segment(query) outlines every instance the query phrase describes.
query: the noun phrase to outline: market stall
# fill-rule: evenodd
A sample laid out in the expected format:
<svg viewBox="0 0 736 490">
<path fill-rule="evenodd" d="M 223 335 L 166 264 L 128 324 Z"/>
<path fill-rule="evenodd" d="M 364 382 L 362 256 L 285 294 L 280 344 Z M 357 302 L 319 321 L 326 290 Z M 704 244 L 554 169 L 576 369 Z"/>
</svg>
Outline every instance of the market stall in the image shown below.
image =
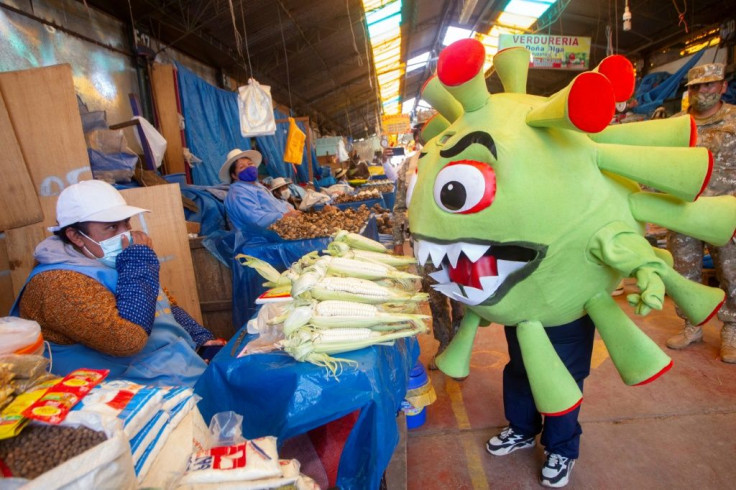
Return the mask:
<svg viewBox="0 0 736 490">
<path fill-rule="evenodd" d="M 237 334 L 213 360 L 195 388 L 195 393 L 202 397 L 199 407 L 206 421 L 215 413 L 231 410 L 243 413 L 243 434 L 247 439 L 269 434 L 277 436 L 279 443 L 340 418 L 356 410 L 360 410 L 360 414 L 351 431 L 341 454 L 336 485 L 342 488 L 377 488 L 399 438 L 396 416 L 407 389 L 409 374 L 419 355 L 419 348 L 416 339 L 399 340 L 394 346 L 375 346 L 340 355 L 358 363 L 358 367 L 344 367 L 336 378 L 326 368 L 296 361 L 284 352 L 238 356 L 240 351 L 254 336 L 243 338 Z"/>
</svg>

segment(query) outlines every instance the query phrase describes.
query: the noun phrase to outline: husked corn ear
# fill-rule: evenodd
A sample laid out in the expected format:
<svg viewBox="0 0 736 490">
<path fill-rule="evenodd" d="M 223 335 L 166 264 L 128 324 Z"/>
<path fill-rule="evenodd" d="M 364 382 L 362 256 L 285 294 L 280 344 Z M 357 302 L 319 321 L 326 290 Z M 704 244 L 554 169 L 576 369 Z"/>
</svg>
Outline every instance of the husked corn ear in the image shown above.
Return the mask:
<svg viewBox="0 0 736 490">
<path fill-rule="evenodd" d="M 368 318 L 374 317 L 378 311 L 374 305 L 348 301 L 332 300 L 328 300 L 317 303 L 315 310 L 316 315 L 325 317 L 342 316 L 362 316 Z"/>
<path fill-rule="evenodd" d="M 321 280 L 309 291 L 312 298 L 320 300 L 343 300 L 374 304 L 390 302 L 407 302 L 424 301 L 428 297 L 426 293 L 410 293 L 385 287 L 364 279 L 337 277 L 326 277 Z"/>
<path fill-rule="evenodd" d="M 349 245 L 350 247 L 361 250 L 365 250 L 383 253 L 387 253 L 388 251 L 384 245 L 376 241 L 359 234 L 348 232 L 344 230 L 341 230 L 335 235 L 334 240 L 338 242 L 343 242 Z"/>
<path fill-rule="evenodd" d="M 343 292 L 371 296 L 391 298 L 390 290 L 371 281 L 357 278 L 331 277 L 325 277 L 316 285 L 325 289 L 337 292 Z"/>
<path fill-rule="evenodd" d="M 382 335 L 367 328 L 331 328 L 322 330 L 317 335 L 319 341 L 323 343 L 340 343 L 357 340 L 364 340 L 373 337 L 378 337 Z"/>
</svg>

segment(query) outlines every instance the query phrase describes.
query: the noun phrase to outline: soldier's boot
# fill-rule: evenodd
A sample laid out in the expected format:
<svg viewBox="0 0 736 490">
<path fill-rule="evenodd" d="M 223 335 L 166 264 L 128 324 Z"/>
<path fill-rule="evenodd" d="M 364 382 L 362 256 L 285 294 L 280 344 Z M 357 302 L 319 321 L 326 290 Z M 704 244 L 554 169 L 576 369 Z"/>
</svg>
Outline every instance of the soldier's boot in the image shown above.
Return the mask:
<svg viewBox="0 0 736 490">
<path fill-rule="evenodd" d="M 666 346 L 672 349 L 683 349 L 694 343 L 702 341 L 703 335 L 702 328 L 698 326 L 694 326 L 689 324 L 686 324 L 682 331 L 676 335 L 666 340 Z"/>
<path fill-rule="evenodd" d="M 721 350 L 720 352 L 722 361 L 728 363 L 736 363 L 736 325 L 728 324 L 725 323 L 721 331 Z"/>
</svg>

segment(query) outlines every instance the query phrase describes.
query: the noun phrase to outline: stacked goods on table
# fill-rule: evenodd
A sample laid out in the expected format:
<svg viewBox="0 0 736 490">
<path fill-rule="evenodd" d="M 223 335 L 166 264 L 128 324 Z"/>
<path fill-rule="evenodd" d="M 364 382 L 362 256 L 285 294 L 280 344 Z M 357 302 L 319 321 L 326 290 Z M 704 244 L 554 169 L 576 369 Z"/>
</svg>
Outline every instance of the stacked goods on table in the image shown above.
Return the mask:
<svg viewBox="0 0 736 490">
<path fill-rule="evenodd" d="M 392 212 L 384 208 L 377 203 L 372 206 L 371 210 L 376 218 L 378 229 L 379 234 L 386 235 L 391 235 L 393 232 L 393 217 Z"/>
<path fill-rule="evenodd" d="M 288 240 L 298 240 L 327 237 L 342 229 L 357 232 L 363 227 L 370 215 L 370 210 L 364 205 L 356 209 L 348 209 L 343 211 L 333 206 L 325 206 L 322 210 L 305 212 L 297 215 L 285 216 L 270 226 L 269 230 L 276 232 L 282 238 Z"/>
<path fill-rule="evenodd" d="M 267 264 L 252 257 L 238 256 L 242 264 L 252 267 L 269 280 L 268 286 L 279 287 L 290 284 L 292 301 L 284 304 L 282 313 L 269 320 L 269 324 L 281 326 L 284 336 L 281 345 L 285 351 L 298 360 L 325 366 L 335 375 L 341 362 L 350 364 L 355 362 L 331 356 L 373 345 L 391 343 L 396 339 L 427 332 L 424 320 L 429 317 L 416 313 L 419 303 L 427 300 L 427 294 L 419 292 L 418 276 L 404 270 L 416 261 L 413 257 L 393 255 L 379 242 L 345 231 L 339 231 L 325 251 L 330 255 L 320 257 L 313 252 L 303 257 L 285 272 L 280 273 Z"/>
<path fill-rule="evenodd" d="M 381 193 L 387 193 L 395 191 L 395 186 L 394 182 L 388 179 L 382 179 L 380 180 L 371 180 L 360 186 L 360 191 L 367 190 L 377 190 Z"/>
<path fill-rule="evenodd" d="M 334 198 L 333 202 L 337 204 L 349 202 L 353 202 L 362 201 L 373 199 L 378 199 L 382 198 L 381 192 L 377 189 L 368 189 L 366 190 L 361 190 L 355 193 L 349 194 L 343 194 L 339 195 Z"/>
<path fill-rule="evenodd" d="M 14 486 L 23 484 L 25 488 L 43 488 L 72 486 L 92 488 L 104 482 L 114 488 L 131 488 L 136 485 L 129 446 L 118 424 L 110 424 L 98 418 L 82 419 L 69 417 L 73 410 L 107 375 L 108 370 L 77 369 L 63 378 L 48 375 L 45 369 L 49 361 L 38 355 L 13 355 L 0 358 L 4 374 L 10 364 L 14 376 L 9 384 L 15 387 L 13 400 L 0 412 L 0 467 L 3 477 L 12 479 Z"/>
</svg>

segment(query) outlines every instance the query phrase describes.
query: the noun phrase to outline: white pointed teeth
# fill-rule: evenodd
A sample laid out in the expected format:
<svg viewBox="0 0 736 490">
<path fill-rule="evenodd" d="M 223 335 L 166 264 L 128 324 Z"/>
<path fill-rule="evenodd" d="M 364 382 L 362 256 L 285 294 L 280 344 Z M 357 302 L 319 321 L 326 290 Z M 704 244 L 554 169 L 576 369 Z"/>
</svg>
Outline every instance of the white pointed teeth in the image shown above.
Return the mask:
<svg viewBox="0 0 736 490">
<path fill-rule="evenodd" d="M 490 246 L 488 245 L 467 243 L 465 242 L 459 242 L 462 248 L 463 252 L 470 261 L 474 263 L 478 260 L 489 250 Z"/>
<path fill-rule="evenodd" d="M 462 248 L 463 242 L 459 242 L 449 246 L 447 251 L 447 255 L 452 268 L 456 268 L 458 260 L 462 252 Z"/>
<path fill-rule="evenodd" d="M 434 279 L 434 280 L 441 284 L 450 282 L 449 271 L 444 267 L 428 275 Z"/>
<path fill-rule="evenodd" d="M 509 275 L 518 270 L 522 269 L 526 264 L 526 262 L 511 261 L 503 260 L 497 260 L 498 275 L 504 277 Z"/>
<path fill-rule="evenodd" d="M 447 246 L 430 242 L 426 242 L 429 247 L 429 251 L 432 261 L 433 265 L 439 268 L 446 254 Z"/>
<path fill-rule="evenodd" d="M 414 250 L 415 256 L 421 266 L 424 266 L 426 262 L 430 252 L 428 242 L 420 240 L 415 241 L 415 246 Z"/>
</svg>

